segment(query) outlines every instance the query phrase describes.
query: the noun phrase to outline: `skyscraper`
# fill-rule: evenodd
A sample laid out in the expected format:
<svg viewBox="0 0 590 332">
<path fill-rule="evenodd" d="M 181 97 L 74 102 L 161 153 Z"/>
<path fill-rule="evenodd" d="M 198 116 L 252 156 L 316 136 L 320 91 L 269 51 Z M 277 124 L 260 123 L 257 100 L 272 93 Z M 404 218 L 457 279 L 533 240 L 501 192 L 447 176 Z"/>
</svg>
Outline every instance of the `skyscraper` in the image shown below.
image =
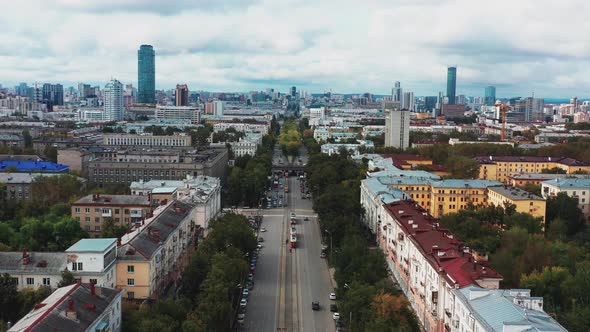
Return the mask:
<svg viewBox="0 0 590 332">
<path fill-rule="evenodd" d="M 49 111 L 53 110 L 53 106 L 58 105 L 64 105 L 63 96 L 63 87 L 61 84 L 57 84 L 53 85 L 54 84 L 44 83 L 42 89 L 42 102 L 46 104 Z"/>
<path fill-rule="evenodd" d="M 178 106 L 188 106 L 189 102 L 189 90 L 187 85 L 185 84 L 179 85 L 181 84 L 177 84 L 176 86 L 175 95 L 175 105 Z"/>
<path fill-rule="evenodd" d="M 402 92 L 401 83 L 398 81 L 396 81 L 392 90 L 392 97 L 393 101 L 401 102 L 402 100 Z"/>
<path fill-rule="evenodd" d="M 385 120 L 385 146 L 389 148 L 389 146 L 397 148 L 405 149 L 409 147 L 410 112 L 406 110 L 400 110 L 400 102 L 384 102 Z"/>
<path fill-rule="evenodd" d="M 496 89 L 495 87 L 490 85 L 485 88 L 485 92 L 484 103 L 486 106 L 492 106 L 495 104 L 496 98 Z"/>
<path fill-rule="evenodd" d="M 404 92 L 403 95 L 401 106 L 402 109 L 406 109 L 410 111 L 414 111 L 414 102 L 415 104 L 414 93 L 412 92 Z"/>
<path fill-rule="evenodd" d="M 138 51 L 138 103 L 142 103 L 155 104 L 155 53 L 151 45 L 141 45 Z"/>
<path fill-rule="evenodd" d="M 457 68 L 455 67 L 448 67 L 447 78 L 447 90 L 448 104 L 455 104 L 456 100 L 456 78 Z"/>
<path fill-rule="evenodd" d="M 108 83 L 106 84 L 103 92 L 104 98 L 104 114 L 103 119 L 107 121 L 120 121 L 124 119 L 124 106 L 123 89 L 123 85 L 119 80 L 113 79 Z"/>
<path fill-rule="evenodd" d="M 291 95 L 292 97 L 296 97 L 297 95 L 297 91 L 295 86 L 291 87 Z"/>
</svg>

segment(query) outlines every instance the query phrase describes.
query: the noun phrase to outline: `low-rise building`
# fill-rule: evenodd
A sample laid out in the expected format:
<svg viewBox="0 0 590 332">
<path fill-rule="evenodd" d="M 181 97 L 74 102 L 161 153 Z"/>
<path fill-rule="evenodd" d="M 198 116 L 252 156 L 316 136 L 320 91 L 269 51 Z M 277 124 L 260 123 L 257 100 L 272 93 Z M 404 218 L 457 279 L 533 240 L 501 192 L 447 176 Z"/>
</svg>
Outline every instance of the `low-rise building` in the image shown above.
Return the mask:
<svg viewBox="0 0 590 332">
<path fill-rule="evenodd" d="M 101 287 L 96 287 L 93 283 L 87 284 L 77 283 L 58 289 L 38 304 L 24 317 L 7 330 L 10 332 L 26 332 L 57 331 L 84 331 L 88 332 L 109 331 L 117 332 L 121 331 L 122 321 L 121 317 L 122 307 L 121 300 L 125 291 Z"/>
<path fill-rule="evenodd" d="M 267 134 L 270 127 L 270 123 L 258 121 L 250 122 L 245 122 L 225 121 L 223 122 L 218 122 L 213 124 L 214 132 L 224 131 L 230 128 L 232 128 L 239 132 L 245 132 L 259 133 L 263 135 Z"/>
<path fill-rule="evenodd" d="M 129 226 L 134 223 L 139 222 L 148 214 L 152 208 L 152 204 L 148 197 L 129 195 L 113 195 L 93 194 L 81 198 L 72 204 L 71 209 L 71 217 L 79 221 L 81 228 L 89 233 L 91 237 L 99 237 L 102 231 L 106 219 L 112 219 L 115 226 Z"/>
<path fill-rule="evenodd" d="M 359 144 L 325 144 L 321 145 L 321 152 L 325 154 L 331 155 L 335 153 L 340 153 L 341 149 L 345 150 L 351 154 L 359 154 L 361 150 L 361 147 L 365 149 L 374 149 L 374 145 L 372 141 L 364 140 L 357 140 Z"/>
<path fill-rule="evenodd" d="M 31 185 L 37 178 L 43 177 L 64 176 L 62 173 L 0 173 L 0 191 L 0 200 L 13 201 L 25 201 L 33 198 L 31 191 Z M 76 177 L 83 188 L 87 182 L 84 178 Z M 71 175 L 64 175 L 69 176 Z"/>
<path fill-rule="evenodd" d="M 507 290 L 487 289 L 475 286 L 470 286 L 454 290 L 454 303 L 451 323 L 446 326 L 449 331 L 475 332 L 480 331 L 500 332 L 513 331 L 545 331 L 566 332 L 567 330 L 543 310 L 543 297 L 532 297 L 530 289 L 511 289 Z"/>
<path fill-rule="evenodd" d="M 31 172 L 44 173 L 64 173 L 68 172 L 69 168 L 67 165 L 58 164 L 50 162 L 44 161 L 26 161 L 8 160 L 0 161 L 0 172 L 12 171 L 13 172 L 25 172 L 29 173 Z"/>
<path fill-rule="evenodd" d="M 517 187 L 504 186 L 488 187 L 488 202 L 493 205 L 506 208 L 505 207 L 509 205 L 514 205 L 516 209 L 516 212 L 525 213 L 529 214 L 536 218 L 541 218 L 542 222 L 542 226 L 544 228 L 546 211 L 546 203 L 545 199 Z"/>
<path fill-rule="evenodd" d="M 86 283 L 91 283 L 97 286 L 102 287 L 115 288 L 116 272 L 115 264 L 117 255 L 117 238 L 103 238 L 101 239 L 82 239 L 68 248 L 65 252 L 67 255 L 67 268 L 73 273 L 77 280 Z"/>
<path fill-rule="evenodd" d="M 66 263 L 67 261 L 66 254 L 62 252 L 30 252 L 25 250 L 21 252 L 0 252 L 0 275 L 5 273 L 11 276 L 17 285 L 17 289 L 20 290 L 27 288 L 37 289 L 41 287 L 48 287 L 55 290 L 62 278 L 62 273 L 67 267 Z"/>
<path fill-rule="evenodd" d="M 171 106 L 157 105 L 155 112 L 155 119 L 160 120 L 160 119 L 167 120 L 179 120 L 186 121 L 192 124 L 200 124 L 200 111 L 197 107 L 187 106 Z"/>
<path fill-rule="evenodd" d="M 545 169 L 559 168 L 570 174 L 577 172 L 586 172 L 590 173 L 590 164 L 576 159 L 564 157 L 545 157 L 523 156 L 479 156 L 474 159 L 480 164 L 479 175 L 479 179 L 495 180 L 507 183 L 509 177 L 521 173 L 541 173 Z"/>
<path fill-rule="evenodd" d="M 539 185 L 543 182 L 555 179 L 576 178 L 587 178 L 589 175 L 577 174 L 559 174 L 537 173 L 521 173 L 515 174 L 508 177 L 508 185 L 522 187 L 528 184 Z"/>
<path fill-rule="evenodd" d="M 487 205 L 488 201 L 488 187 L 501 185 L 499 181 L 483 180 L 455 179 L 446 179 L 431 183 L 431 190 L 430 213 L 433 217 L 438 218 L 445 214 L 458 212 L 467 208 L 470 204 L 475 206 L 482 205 Z"/>
<path fill-rule="evenodd" d="M 141 134 L 143 135 L 135 134 L 105 134 L 103 137 L 103 144 L 107 146 L 116 146 L 120 147 L 129 146 L 137 147 L 137 146 L 160 147 L 191 147 L 191 137 L 183 133 L 179 134 L 171 135 L 149 135 Z"/>
<path fill-rule="evenodd" d="M 562 192 L 566 193 L 570 197 L 577 199 L 579 208 L 582 210 L 586 217 L 590 217 L 590 178 L 566 178 L 564 179 L 555 179 L 543 182 L 541 185 L 541 192 L 543 197 L 547 199 L 557 195 Z"/>
<path fill-rule="evenodd" d="M 24 141 L 23 137 L 17 135 L 11 134 L 0 134 L 0 145 L 4 145 L 17 148 L 24 148 Z"/>
</svg>

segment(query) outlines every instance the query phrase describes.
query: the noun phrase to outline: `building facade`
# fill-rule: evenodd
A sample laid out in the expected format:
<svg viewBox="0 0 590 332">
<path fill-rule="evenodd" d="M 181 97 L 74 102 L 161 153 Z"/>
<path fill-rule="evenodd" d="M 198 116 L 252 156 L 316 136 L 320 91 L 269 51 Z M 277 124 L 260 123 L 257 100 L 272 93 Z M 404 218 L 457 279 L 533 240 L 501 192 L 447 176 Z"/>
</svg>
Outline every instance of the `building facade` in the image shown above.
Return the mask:
<svg viewBox="0 0 590 332">
<path fill-rule="evenodd" d="M 137 102 L 143 104 L 155 104 L 155 53 L 153 47 L 150 45 L 141 45 L 138 51 L 138 93 Z"/>
<path fill-rule="evenodd" d="M 543 229 L 545 226 L 546 206 L 546 202 L 544 198 L 535 195 L 517 187 L 503 186 L 498 186 L 488 188 L 488 200 L 489 204 L 505 208 L 509 205 L 514 205 L 516 212 L 529 214 L 536 218 L 541 218 L 541 225 Z"/>
<path fill-rule="evenodd" d="M 138 146 L 161 147 L 191 147 L 191 137 L 183 133 L 179 134 L 171 135 L 148 135 L 126 134 L 103 134 L 103 145 L 108 146 Z"/>
<path fill-rule="evenodd" d="M 564 179 L 555 179 L 547 181 L 541 183 L 541 190 L 542 196 L 546 199 L 556 196 L 563 191 L 565 193 L 570 197 L 577 199 L 579 208 L 580 208 L 587 218 L 590 218 L 590 178 L 566 178 Z"/>
<path fill-rule="evenodd" d="M 586 172 L 590 173 L 590 164 L 572 158 L 562 157 L 534 157 L 528 156 L 524 157 L 514 156 L 481 156 L 474 159 L 480 163 L 479 174 L 479 178 L 500 181 L 506 183 L 510 177 L 520 173 L 542 173 L 542 170 L 556 168 L 562 169 L 567 174 L 571 174 L 577 172 Z"/>
<path fill-rule="evenodd" d="M 189 104 L 189 90 L 187 85 L 185 84 L 179 85 L 181 84 L 177 84 L 176 86 L 175 95 L 175 106 L 188 106 Z"/>
<path fill-rule="evenodd" d="M 446 95 L 448 99 L 448 104 L 454 105 L 456 102 L 456 88 L 457 68 L 455 67 L 448 67 L 447 72 L 447 84 Z"/>
<path fill-rule="evenodd" d="M 105 87 L 103 91 L 104 95 L 104 107 L 103 120 L 108 121 L 120 121 L 124 119 L 125 111 L 124 104 L 123 91 L 123 87 L 122 83 L 115 79 L 112 79 Z"/>
<path fill-rule="evenodd" d="M 91 237 L 99 237 L 103 229 L 106 220 L 111 219 L 116 226 L 129 226 L 142 220 L 145 216 L 149 214 L 152 207 L 151 201 L 145 197 L 129 195 L 109 195 L 93 194 L 81 198 L 72 204 L 71 209 L 71 217 L 80 222 L 80 227 L 89 233 Z"/>
<path fill-rule="evenodd" d="M 200 124 L 200 112 L 197 107 L 185 106 L 167 106 L 157 105 L 155 112 L 155 119 L 160 120 L 179 120 L 186 121 L 191 124 Z"/>
<path fill-rule="evenodd" d="M 405 149 L 409 147 L 410 114 L 409 110 L 403 110 L 399 108 L 399 103 L 393 102 L 385 104 L 385 146 Z"/>
</svg>

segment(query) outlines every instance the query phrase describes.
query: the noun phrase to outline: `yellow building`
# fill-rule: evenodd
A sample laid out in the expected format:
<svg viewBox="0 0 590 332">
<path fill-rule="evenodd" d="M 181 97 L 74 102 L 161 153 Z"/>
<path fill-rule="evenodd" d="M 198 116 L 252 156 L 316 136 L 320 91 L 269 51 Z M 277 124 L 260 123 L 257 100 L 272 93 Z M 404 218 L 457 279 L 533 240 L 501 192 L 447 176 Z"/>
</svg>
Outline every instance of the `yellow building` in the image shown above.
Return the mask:
<svg viewBox="0 0 590 332">
<path fill-rule="evenodd" d="M 542 173 L 542 170 L 546 169 L 559 168 L 563 170 L 568 174 L 572 174 L 579 171 L 586 172 L 590 172 L 590 164 L 571 158 L 539 157 L 499 156 L 491 156 L 487 157 L 476 157 L 475 159 L 480 163 L 479 178 L 487 180 L 495 180 L 508 183 L 511 176 L 522 173 Z"/>
<path fill-rule="evenodd" d="M 452 179 L 431 182 L 431 196 L 428 210 L 433 217 L 439 218 L 445 214 L 457 212 L 466 208 L 470 203 L 473 205 L 482 205 L 487 204 L 488 196 L 487 192 L 489 187 L 501 185 L 501 183 L 496 181 L 484 180 Z"/>
<path fill-rule="evenodd" d="M 488 200 L 489 204 L 504 207 L 508 204 L 513 204 L 516 208 L 516 212 L 526 213 L 530 214 L 534 217 L 542 218 L 542 226 L 544 229 L 546 210 L 546 201 L 542 198 L 517 187 L 505 186 L 499 186 L 497 187 L 490 187 L 488 193 Z"/>
</svg>

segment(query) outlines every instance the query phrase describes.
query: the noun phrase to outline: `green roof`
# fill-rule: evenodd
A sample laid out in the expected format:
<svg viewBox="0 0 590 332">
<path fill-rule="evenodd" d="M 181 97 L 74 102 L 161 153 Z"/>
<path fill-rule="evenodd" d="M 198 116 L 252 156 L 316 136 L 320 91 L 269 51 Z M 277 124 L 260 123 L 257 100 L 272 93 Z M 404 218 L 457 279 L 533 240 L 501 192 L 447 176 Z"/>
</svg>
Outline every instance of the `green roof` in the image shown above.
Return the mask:
<svg viewBox="0 0 590 332">
<path fill-rule="evenodd" d="M 82 239 L 67 249 L 66 252 L 103 252 L 114 243 L 118 240 L 115 238 L 88 238 L 86 239 Z"/>
</svg>

